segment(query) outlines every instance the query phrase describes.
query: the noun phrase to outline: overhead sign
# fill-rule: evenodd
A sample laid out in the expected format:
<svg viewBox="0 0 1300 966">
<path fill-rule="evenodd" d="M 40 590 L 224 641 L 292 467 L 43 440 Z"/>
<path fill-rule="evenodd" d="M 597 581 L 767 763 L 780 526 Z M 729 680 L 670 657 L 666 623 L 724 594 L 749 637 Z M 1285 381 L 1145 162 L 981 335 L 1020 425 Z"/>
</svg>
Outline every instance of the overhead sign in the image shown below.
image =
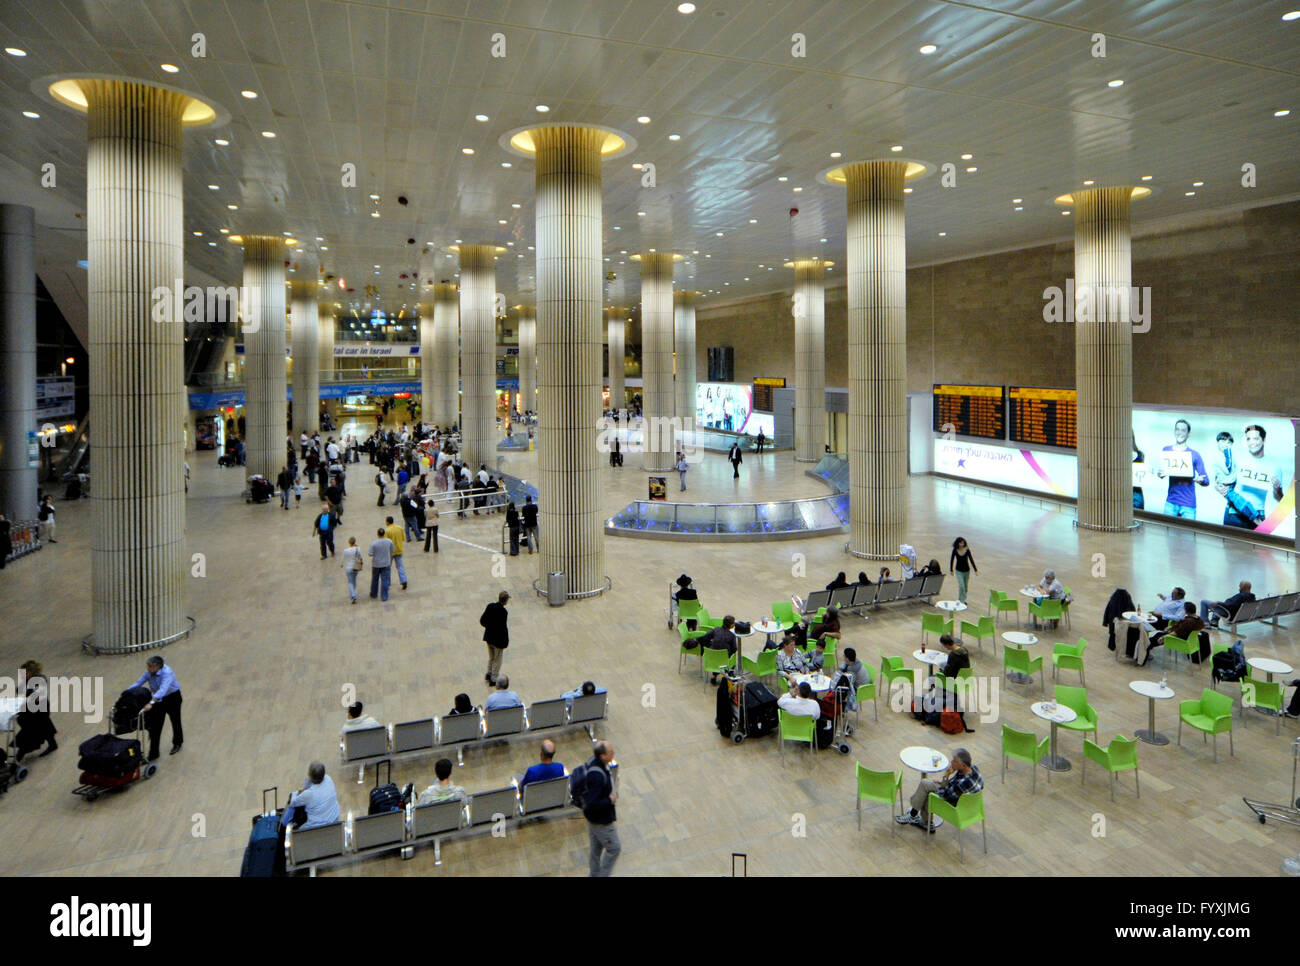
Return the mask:
<svg viewBox="0 0 1300 966">
<path fill-rule="evenodd" d="M 37 381 L 36 394 L 36 414 L 38 423 L 59 418 L 75 416 L 75 380 L 71 377 L 39 377 Z"/>
<path fill-rule="evenodd" d="M 375 357 L 420 357 L 420 345 L 416 343 L 384 344 L 362 343 L 360 344 L 336 344 L 333 353 L 336 358 Z"/>
</svg>

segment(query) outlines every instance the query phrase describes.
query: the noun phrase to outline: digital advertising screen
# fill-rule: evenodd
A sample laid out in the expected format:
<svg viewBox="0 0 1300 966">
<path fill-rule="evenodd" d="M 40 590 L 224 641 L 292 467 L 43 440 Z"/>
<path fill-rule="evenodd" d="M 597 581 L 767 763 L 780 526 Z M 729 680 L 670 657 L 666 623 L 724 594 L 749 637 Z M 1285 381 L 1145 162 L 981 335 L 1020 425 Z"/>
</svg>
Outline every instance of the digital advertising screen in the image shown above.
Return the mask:
<svg viewBox="0 0 1300 966">
<path fill-rule="evenodd" d="M 939 438 L 934 440 L 934 472 L 975 482 L 987 483 L 1058 496 L 1077 498 L 1077 458 L 1073 455 L 1002 446 L 954 441 Z"/>
<path fill-rule="evenodd" d="M 1021 387 L 1012 385 L 1008 388 L 1009 438 L 1012 442 L 1068 448 L 1077 448 L 1077 394 L 1075 389 Z"/>
<path fill-rule="evenodd" d="M 1000 440 L 1005 439 L 1005 395 L 1003 386 L 978 386 L 933 384 L 932 395 L 933 429 L 935 433 L 953 433 L 960 436 L 970 436 Z"/>
<path fill-rule="evenodd" d="M 700 428 L 710 428 L 744 434 L 752 412 L 752 391 L 750 386 L 727 383 L 704 382 L 697 384 L 696 426 Z"/>
</svg>

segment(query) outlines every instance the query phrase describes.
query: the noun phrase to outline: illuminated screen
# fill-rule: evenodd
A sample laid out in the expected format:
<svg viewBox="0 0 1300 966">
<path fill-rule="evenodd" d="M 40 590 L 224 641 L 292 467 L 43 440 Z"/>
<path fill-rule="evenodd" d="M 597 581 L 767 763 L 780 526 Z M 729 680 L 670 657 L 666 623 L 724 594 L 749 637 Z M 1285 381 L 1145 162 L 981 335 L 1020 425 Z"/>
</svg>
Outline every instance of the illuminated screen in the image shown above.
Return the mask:
<svg viewBox="0 0 1300 966">
<path fill-rule="evenodd" d="M 697 384 L 696 424 L 698 428 L 709 428 L 755 436 L 761 431 L 770 440 L 774 433 L 774 414 L 754 412 L 752 390 L 748 385 L 725 383 L 707 382 Z"/>
</svg>

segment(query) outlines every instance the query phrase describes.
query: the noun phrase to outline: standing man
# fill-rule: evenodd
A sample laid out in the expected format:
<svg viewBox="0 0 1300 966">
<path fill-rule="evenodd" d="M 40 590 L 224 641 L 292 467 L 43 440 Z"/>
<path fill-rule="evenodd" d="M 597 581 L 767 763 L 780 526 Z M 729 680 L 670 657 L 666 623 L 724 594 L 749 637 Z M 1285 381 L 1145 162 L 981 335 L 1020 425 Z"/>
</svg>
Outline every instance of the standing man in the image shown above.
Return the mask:
<svg viewBox="0 0 1300 966">
<path fill-rule="evenodd" d="M 674 467 L 679 474 L 680 488 L 682 492 L 686 491 L 686 474 L 689 468 L 689 465 L 682 452 L 678 451 L 676 455 L 676 462 Z"/>
<path fill-rule="evenodd" d="M 335 555 L 334 541 L 333 539 L 336 520 L 329 503 L 323 503 L 314 522 L 313 535 L 318 536 L 320 546 L 321 560 L 326 559 L 326 549 L 331 557 Z"/>
<path fill-rule="evenodd" d="M 612 744 L 606 741 L 598 741 L 595 746 L 593 758 L 587 763 L 585 788 L 583 796 L 583 812 L 588 824 L 590 849 L 589 854 L 589 872 L 591 877 L 608 877 L 621 851 L 621 844 L 615 827 L 617 794 L 613 787 L 609 766 L 615 756 Z"/>
<path fill-rule="evenodd" d="M 55 536 L 56 529 L 55 510 L 50 496 L 46 495 L 41 500 L 38 511 L 39 530 L 42 537 L 50 543 L 57 543 Z"/>
<path fill-rule="evenodd" d="M 439 513 L 435 500 L 431 499 L 427 501 L 427 509 L 425 527 L 425 537 L 424 552 L 429 552 L 431 543 L 434 553 L 438 552 Z"/>
<path fill-rule="evenodd" d="M 372 571 L 370 593 L 371 600 L 377 597 L 382 586 L 382 600 L 387 602 L 391 579 L 391 566 L 394 550 L 393 541 L 387 538 L 385 528 L 378 528 L 377 536 L 368 549 L 368 554 L 372 559 Z"/>
<path fill-rule="evenodd" d="M 497 601 L 488 603 L 480 619 L 480 625 L 484 628 L 483 639 L 488 648 L 488 663 L 485 679 L 489 684 L 495 684 L 501 667 L 504 651 L 508 646 L 509 638 L 507 622 L 508 614 L 505 604 L 509 601 L 509 592 L 503 591 L 499 593 Z"/>
<path fill-rule="evenodd" d="M 509 534 L 510 544 L 510 556 L 518 556 L 521 521 L 520 515 L 514 503 L 510 502 L 507 507 L 506 514 L 506 522 Z"/>
<path fill-rule="evenodd" d="M 290 472 L 287 466 L 283 466 L 277 477 L 277 486 L 280 491 L 281 500 L 283 509 L 287 511 L 289 507 L 290 490 L 293 484 L 293 480 L 294 476 Z"/>
<path fill-rule="evenodd" d="M 1228 500 L 1224 518 L 1225 525 L 1254 529 L 1268 517 L 1270 496 L 1274 504 L 1284 498 L 1283 481 L 1287 472 L 1281 459 L 1265 457 L 1266 430 L 1261 425 L 1253 424 L 1245 427 L 1244 440 L 1247 452 L 1236 465 L 1236 485 L 1230 489 L 1226 483 L 1216 484 L 1216 490 Z"/>
<path fill-rule="evenodd" d="M 525 503 L 521 511 L 523 529 L 527 539 L 530 555 L 539 549 L 538 522 L 538 509 L 531 496 L 527 496 Z"/>
<path fill-rule="evenodd" d="M 332 480 L 329 485 L 325 487 L 325 497 L 337 521 L 341 522 L 345 492 L 341 484 L 336 480 Z"/>
<path fill-rule="evenodd" d="M 728 460 L 732 463 L 734 472 L 733 479 L 739 479 L 739 466 L 743 461 L 741 450 L 737 441 L 733 443 L 728 455 Z"/>
<path fill-rule="evenodd" d="M 1196 519 L 1196 500 L 1195 485 L 1208 486 L 1209 480 L 1201 455 L 1186 444 L 1190 434 L 1190 423 L 1183 418 L 1174 423 L 1174 443 L 1163 447 L 1156 474 L 1158 478 L 1169 478 L 1166 500 L 1163 511 L 1165 515 L 1181 518 Z"/>
<path fill-rule="evenodd" d="M 762 455 L 763 448 L 766 442 L 766 438 L 763 429 L 760 428 L 756 438 L 756 451 L 758 455 Z"/>
<path fill-rule="evenodd" d="M 173 745 L 169 753 L 173 755 L 181 751 L 183 740 L 181 717 L 181 707 L 182 699 L 180 687 L 173 670 L 158 655 L 151 655 L 146 662 L 146 671 L 130 687 L 146 686 L 150 691 L 153 697 L 143 710 L 149 739 L 148 761 L 154 761 L 159 758 L 158 743 L 165 718 L 170 720 L 173 733 Z"/>
<path fill-rule="evenodd" d="M 387 516 L 386 521 L 386 526 L 383 533 L 391 542 L 393 546 L 392 557 L 392 562 L 396 567 L 402 590 L 407 590 L 407 577 L 402 558 L 405 540 L 403 528 L 396 525 L 392 516 Z"/>
</svg>

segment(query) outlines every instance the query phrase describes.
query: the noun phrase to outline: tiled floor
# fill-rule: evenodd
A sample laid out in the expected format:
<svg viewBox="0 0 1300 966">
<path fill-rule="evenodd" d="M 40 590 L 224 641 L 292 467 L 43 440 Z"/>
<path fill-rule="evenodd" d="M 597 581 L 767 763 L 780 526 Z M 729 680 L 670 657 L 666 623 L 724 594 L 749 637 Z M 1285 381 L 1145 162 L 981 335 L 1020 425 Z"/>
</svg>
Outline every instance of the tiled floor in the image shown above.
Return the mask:
<svg viewBox="0 0 1300 966">
<path fill-rule="evenodd" d="M 748 854 L 750 874 L 926 874 L 952 867 L 957 848 L 951 828 L 931 839 L 889 821 L 883 806 L 869 809 L 858 832 L 853 764 L 899 769 L 898 749 L 917 742 L 949 749 L 959 743 L 881 705 L 879 724 L 866 715 L 850 756 L 789 750 L 782 765 L 774 737 L 733 745 L 713 728 L 714 694 L 692 673 L 677 674 L 677 636 L 665 627 L 667 586 L 683 570 L 694 576 L 706 608 L 757 620 L 773 601 L 820 587 L 838 571 L 861 569 L 842 552 L 844 536 L 763 544 L 691 544 L 606 538 L 611 595 L 554 609 L 531 593 L 538 558 L 501 561 L 480 548 L 500 545 L 500 519 L 444 518 L 442 554 L 407 553 L 411 589 L 350 607 L 339 562 L 318 560 L 309 509 L 243 504 L 240 478 L 201 453 L 191 457 L 190 550 L 204 556 L 207 576 L 193 579 L 189 605 L 199 633 L 164 652 L 183 685 L 187 746 L 153 780 L 89 805 L 73 795 L 77 744 L 98 729 L 70 714 L 59 715 L 61 748 L 0 800 L 5 839 L 0 874 L 234 874 L 264 786 L 297 787 L 309 760 L 324 760 L 338 784 L 344 807 L 364 811 L 365 793 L 337 763 L 343 689 L 353 686 L 369 711 L 385 722 L 444 712 L 457 691 L 485 695 L 478 614 L 500 587 L 510 590 L 512 643 L 504 665 L 525 700 L 546 698 L 591 677 L 611 692 L 611 718 L 605 726 L 621 764 L 619 874 L 724 874 L 735 851 Z M 1013 762 L 1004 785 L 999 780 L 999 722 L 1046 734 L 1028 708 L 1040 692 L 1006 685 L 998 656 L 973 648 L 974 670 L 999 685 L 1000 718 L 961 738 L 987 779 L 988 857 L 980 853 L 978 829 L 966 834 L 966 869 L 985 874 L 1272 874 L 1297 844 L 1291 829 L 1260 825 L 1240 801 L 1243 795 L 1284 802 L 1290 789 L 1292 721 L 1275 737 L 1273 722 L 1253 712 L 1236 725 L 1236 757 L 1185 735 L 1183 747 L 1140 745 L 1142 799 L 1127 775 L 1113 804 L 1099 770 L 1080 786 L 1081 738 L 1063 734 L 1062 750 L 1076 766 L 1030 795 L 1027 766 Z M 1102 741 L 1145 725 L 1146 704 L 1127 682 L 1161 673 L 1113 663 L 1100 626 L 1101 609 L 1115 586 L 1128 586 L 1143 604 L 1180 582 L 1192 598 L 1225 596 L 1242 576 L 1264 591 L 1300 587 L 1295 557 L 1159 526 L 1120 537 L 1077 531 L 1067 513 L 922 477 L 911 480 L 911 539 L 924 559 L 942 559 L 956 534 L 968 538 L 980 569 L 969 591 L 974 614 L 983 613 L 989 587 L 1012 591 L 1051 565 L 1074 590 L 1073 629 L 1043 642 L 1086 636 L 1090 701 L 1099 711 Z M 59 505 L 60 542 L 1 572 L 0 668 L 37 656 L 51 674 L 104 675 L 106 703 L 137 676 L 145 659 L 83 656 L 78 641 L 90 630 L 89 502 Z M 583 874 L 587 839 L 582 819 L 562 819 L 445 846 L 440 869 L 427 849 L 410 860 L 375 860 L 334 871 L 336 875 Z M 764 500 L 826 493 L 788 454 L 748 457 L 737 485 L 722 454 L 709 454 L 689 477 L 691 500 Z M 863 619 L 846 617 L 844 638 L 874 670 L 883 654 L 909 655 L 918 643 L 921 606 L 899 604 Z M 469 754 L 457 780 L 471 790 L 499 787 L 535 756 L 531 740 Z M 381 518 L 365 464 L 356 472 L 342 532 L 364 543 Z M 1292 626 L 1248 626 L 1247 653 L 1298 662 Z M 607 513 L 645 494 L 647 473 L 602 468 Z M 1179 667 L 1169 674 L 1180 700 L 1208 685 L 1208 667 Z M 559 760 L 571 765 L 587 755 L 586 737 L 572 732 L 559 740 Z M 427 784 L 431 759 L 398 765 L 393 779 Z M 1158 726 L 1172 737 L 1177 728 L 1176 701 L 1160 706 Z M 507 456 L 506 468 L 527 477 L 536 454 Z"/>
</svg>

